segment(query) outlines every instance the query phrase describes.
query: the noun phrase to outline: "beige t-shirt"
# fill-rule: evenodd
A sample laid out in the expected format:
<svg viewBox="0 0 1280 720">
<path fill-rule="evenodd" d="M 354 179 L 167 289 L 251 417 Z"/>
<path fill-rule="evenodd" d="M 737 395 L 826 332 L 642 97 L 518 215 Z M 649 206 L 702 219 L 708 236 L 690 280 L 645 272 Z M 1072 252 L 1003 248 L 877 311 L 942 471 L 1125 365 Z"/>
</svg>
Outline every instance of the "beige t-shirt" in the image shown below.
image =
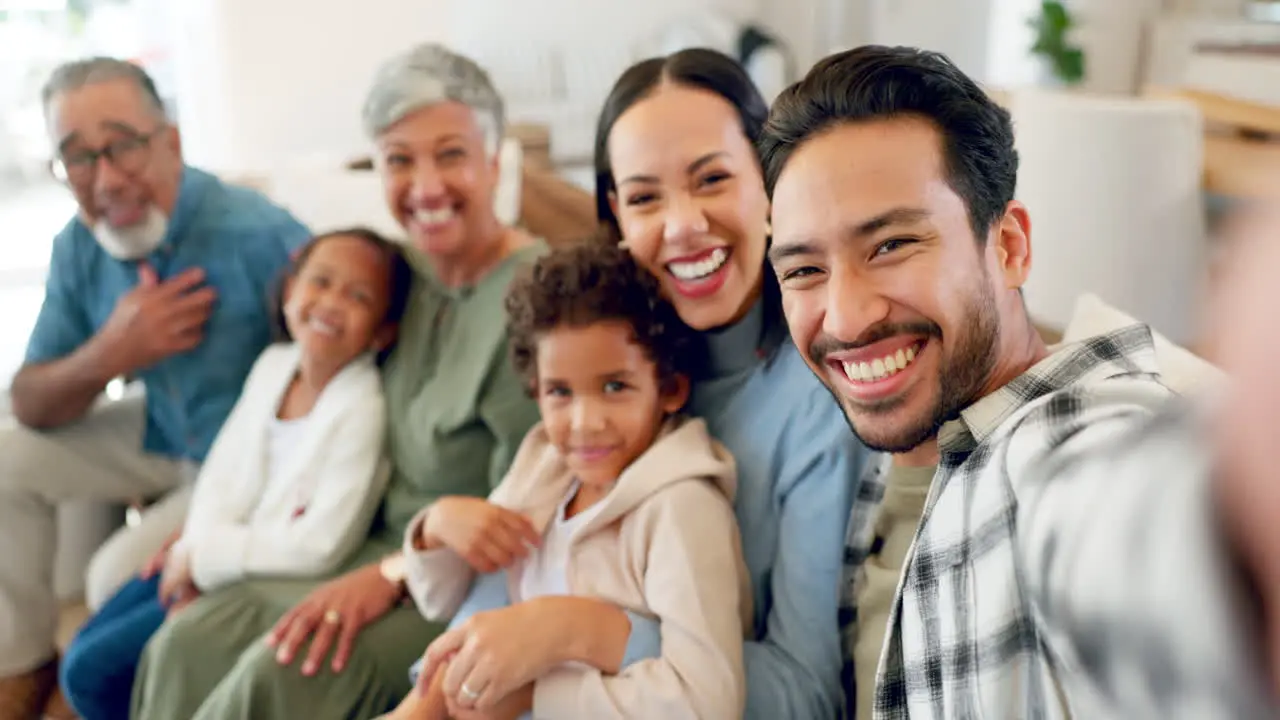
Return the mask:
<svg viewBox="0 0 1280 720">
<path fill-rule="evenodd" d="M 886 632 L 888 619 L 904 562 L 922 515 L 936 467 L 901 467 L 894 464 L 888 475 L 882 505 L 874 527 L 876 541 L 863 566 L 864 577 L 857 594 L 858 624 L 854 655 L 857 714 L 855 720 L 869 720 L 872 716 L 876 675 Z"/>
</svg>

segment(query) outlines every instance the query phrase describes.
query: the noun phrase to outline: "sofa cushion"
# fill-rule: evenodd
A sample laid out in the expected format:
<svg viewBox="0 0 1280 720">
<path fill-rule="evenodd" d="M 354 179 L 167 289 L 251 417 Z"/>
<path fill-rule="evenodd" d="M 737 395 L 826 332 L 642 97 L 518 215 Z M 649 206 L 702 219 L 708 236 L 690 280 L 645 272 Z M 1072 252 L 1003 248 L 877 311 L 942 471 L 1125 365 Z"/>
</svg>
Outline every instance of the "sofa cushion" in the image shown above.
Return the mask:
<svg viewBox="0 0 1280 720">
<path fill-rule="evenodd" d="M 1194 394 L 1219 385 L 1225 378 L 1225 372 L 1184 348 L 1175 344 L 1156 331 L 1152 330 L 1158 364 L 1166 384 L 1175 391 L 1184 394 Z M 1075 342 L 1140 322 L 1124 312 L 1111 306 L 1095 294 L 1084 294 L 1077 299 L 1071 319 L 1063 335 L 1063 342 Z"/>
</svg>

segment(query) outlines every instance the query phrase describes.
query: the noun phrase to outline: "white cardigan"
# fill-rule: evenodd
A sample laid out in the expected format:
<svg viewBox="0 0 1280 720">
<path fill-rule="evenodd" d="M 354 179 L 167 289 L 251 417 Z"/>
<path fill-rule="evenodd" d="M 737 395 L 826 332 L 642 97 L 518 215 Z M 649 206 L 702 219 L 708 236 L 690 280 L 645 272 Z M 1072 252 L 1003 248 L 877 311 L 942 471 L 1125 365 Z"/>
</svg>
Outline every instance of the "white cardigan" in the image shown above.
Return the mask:
<svg viewBox="0 0 1280 720">
<path fill-rule="evenodd" d="M 286 477 L 271 484 L 305 489 L 302 513 L 294 494 L 263 493 L 267 485 L 269 428 L 299 365 L 299 351 L 294 344 L 269 346 L 256 361 L 238 401 L 215 440 L 197 478 L 189 512 L 177 551 L 190 553 L 193 581 L 205 592 L 250 576 L 315 576 L 334 570 L 366 535 L 388 480 L 390 467 L 383 455 L 386 412 L 379 371 L 370 354 L 355 360 L 336 375 L 323 390 L 308 417 L 298 445 L 283 466 Z"/>
</svg>

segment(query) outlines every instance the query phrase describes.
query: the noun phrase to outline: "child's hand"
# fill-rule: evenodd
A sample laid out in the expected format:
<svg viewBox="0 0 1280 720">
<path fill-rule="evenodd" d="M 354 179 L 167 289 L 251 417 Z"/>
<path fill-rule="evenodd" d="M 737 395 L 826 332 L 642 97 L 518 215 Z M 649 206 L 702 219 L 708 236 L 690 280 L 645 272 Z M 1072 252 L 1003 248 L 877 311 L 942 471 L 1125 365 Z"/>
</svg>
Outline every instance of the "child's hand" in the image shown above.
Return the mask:
<svg viewBox="0 0 1280 720">
<path fill-rule="evenodd" d="M 200 595 L 198 590 L 191 586 L 189 590 L 167 607 L 166 618 L 171 618 L 192 603 L 199 599 Z"/>
<path fill-rule="evenodd" d="M 517 603 L 504 608 L 476 613 L 465 621 L 441 634 L 426 648 L 422 668 L 424 673 L 433 673 L 447 661 L 449 666 L 444 683 L 446 696 L 457 698 L 468 693 L 463 690 L 468 686 L 479 694 L 470 705 L 491 708 L 517 690 L 541 677 L 558 664 L 575 659 L 569 653 L 567 638 L 581 637 L 588 629 L 611 647 L 616 644 L 617 658 L 608 662 L 621 662 L 630 622 L 620 610 L 612 609 L 626 629 L 609 628 L 582 620 L 593 618 L 594 606 L 602 604 L 600 600 L 571 596 L 545 596 Z M 602 658 L 592 655 L 594 666 L 605 670 Z"/>
<path fill-rule="evenodd" d="M 175 552 L 169 554 L 161 575 L 159 590 L 159 598 L 162 604 L 174 612 L 199 596 L 199 591 L 194 584 L 193 580 L 189 553 L 183 552 Z"/>
<path fill-rule="evenodd" d="M 509 566 L 515 561 L 528 555 L 530 545 L 536 546 L 542 539 L 525 516 L 482 499 L 462 496 L 449 496 L 436 501 L 428 515 L 423 528 L 422 546 L 429 548 L 440 543 L 458 553 L 478 572 L 489 573 Z"/>
<path fill-rule="evenodd" d="M 415 716 L 419 720 L 450 720 L 447 702 L 443 688 L 444 673 L 447 667 L 447 663 L 428 680 L 425 675 L 419 677 L 419 685 L 416 690 L 421 693 L 420 706 L 421 712 Z"/>
<path fill-rule="evenodd" d="M 161 547 L 143 566 L 140 571 L 141 579 L 148 580 L 162 572 L 166 564 L 171 549 L 177 541 L 181 538 L 182 532 L 182 527 L 175 531 L 166 539 Z"/>
<path fill-rule="evenodd" d="M 420 674 L 414 688 L 391 713 L 382 716 L 379 720 L 449 720 L 448 711 L 442 683 L 443 673 L 439 672 L 434 677 Z"/>
</svg>

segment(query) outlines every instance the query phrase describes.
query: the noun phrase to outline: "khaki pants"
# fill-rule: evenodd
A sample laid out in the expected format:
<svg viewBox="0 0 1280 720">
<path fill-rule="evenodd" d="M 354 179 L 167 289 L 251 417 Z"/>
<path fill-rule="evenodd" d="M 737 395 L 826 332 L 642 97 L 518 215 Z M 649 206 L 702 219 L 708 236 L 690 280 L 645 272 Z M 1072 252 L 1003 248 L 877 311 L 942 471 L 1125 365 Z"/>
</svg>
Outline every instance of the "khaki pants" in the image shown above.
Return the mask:
<svg viewBox="0 0 1280 720">
<path fill-rule="evenodd" d="M 144 399 L 131 398 L 101 405 L 77 423 L 47 433 L 21 427 L 12 417 L 0 416 L 0 677 L 15 675 L 36 668 L 53 656 L 58 610 L 53 584 L 53 566 L 57 541 L 56 506 L 67 501 L 87 499 L 114 502 L 164 497 L 144 514 L 141 524 L 118 531 L 96 552 L 88 571 L 86 596 L 92 608 L 109 596 L 159 548 L 165 538 L 183 524 L 190 493 L 188 464 L 141 452 L 145 421 Z"/>
</svg>

